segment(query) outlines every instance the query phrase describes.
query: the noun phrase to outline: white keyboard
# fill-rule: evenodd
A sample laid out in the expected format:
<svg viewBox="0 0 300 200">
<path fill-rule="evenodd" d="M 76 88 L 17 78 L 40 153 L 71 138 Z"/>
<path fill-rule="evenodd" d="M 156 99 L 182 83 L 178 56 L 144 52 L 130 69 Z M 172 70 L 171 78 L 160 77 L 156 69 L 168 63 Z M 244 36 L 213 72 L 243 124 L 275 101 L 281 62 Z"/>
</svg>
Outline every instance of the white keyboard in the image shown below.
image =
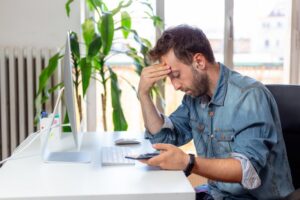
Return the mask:
<svg viewBox="0 0 300 200">
<path fill-rule="evenodd" d="M 135 163 L 135 161 L 130 159 L 126 159 L 125 156 L 131 153 L 132 153 L 131 149 L 127 147 L 117 147 L 114 146 L 110 147 L 102 147 L 101 150 L 101 157 L 102 165 L 106 166 L 115 165 L 134 165 Z"/>
</svg>

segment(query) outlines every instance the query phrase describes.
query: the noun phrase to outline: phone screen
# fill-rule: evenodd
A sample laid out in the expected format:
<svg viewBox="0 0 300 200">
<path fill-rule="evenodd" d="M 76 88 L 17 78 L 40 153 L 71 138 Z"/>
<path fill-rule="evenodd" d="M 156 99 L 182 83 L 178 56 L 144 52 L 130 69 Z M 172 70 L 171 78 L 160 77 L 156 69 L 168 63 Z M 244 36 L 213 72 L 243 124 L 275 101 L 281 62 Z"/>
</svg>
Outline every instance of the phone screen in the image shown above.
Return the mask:
<svg viewBox="0 0 300 200">
<path fill-rule="evenodd" d="M 154 152 L 152 153 L 138 154 L 136 155 L 132 154 L 134 155 L 129 155 L 125 156 L 125 158 L 130 159 L 138 160 L 149 159 L 160 154 L 159 152 Z"/>
</svg>

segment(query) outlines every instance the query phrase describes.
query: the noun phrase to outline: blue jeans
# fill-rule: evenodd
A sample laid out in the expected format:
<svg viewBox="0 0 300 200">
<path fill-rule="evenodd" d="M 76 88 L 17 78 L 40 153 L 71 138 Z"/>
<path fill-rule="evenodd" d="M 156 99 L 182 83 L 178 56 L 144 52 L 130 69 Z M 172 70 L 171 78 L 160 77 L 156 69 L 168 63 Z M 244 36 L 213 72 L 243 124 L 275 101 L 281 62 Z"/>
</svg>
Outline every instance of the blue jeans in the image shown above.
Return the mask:
<svg viewBox="0 0 300 200">
<path fill-rule="evenodd" d="M 209 193 L 209 189 L 208 185 L 204 184 L 205 185 L 200 185 L 195 187 L 196 195 L 196 200 L 213 200 L 213 198 Z"/>
<path fill-rule="evenodd" d="M 213 198 L 210 194 L 203 192 L 199 193 L 196 193 L 196 200 L 213 200 Z"/>
</svg>

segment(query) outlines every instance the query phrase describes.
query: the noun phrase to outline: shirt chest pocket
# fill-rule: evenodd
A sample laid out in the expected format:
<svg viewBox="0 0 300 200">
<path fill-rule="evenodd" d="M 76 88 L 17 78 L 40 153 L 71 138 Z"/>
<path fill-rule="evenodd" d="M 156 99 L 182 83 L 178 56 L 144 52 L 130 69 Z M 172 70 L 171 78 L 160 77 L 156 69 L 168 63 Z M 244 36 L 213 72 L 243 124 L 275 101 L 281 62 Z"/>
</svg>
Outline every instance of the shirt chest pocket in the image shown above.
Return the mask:
<svg viewBox="0 0 300 200">
<path fill-rule="evenodd" d="M 197 154 L 201 156 L 205 156 L 206 155 L 208 138 L 208 133 L 209 135 L 208 129 L 204 126 L 206 125 L 202 123 L 195 120 L 190 120 L 190 126 L 192 130 L 193 140 L 194 138 L 194 144 L 197 151 Z"/>
<path fill-rule="evenodd" d="M 213 152 L 215 155 L 215 157 L 228 157 L 229 155 L 232 151 L 232 146 L 234 139 L 235 133 L 233 129 L 216 129 L 214 132 L 212 139 L 212 144 Z"/>
</svg>

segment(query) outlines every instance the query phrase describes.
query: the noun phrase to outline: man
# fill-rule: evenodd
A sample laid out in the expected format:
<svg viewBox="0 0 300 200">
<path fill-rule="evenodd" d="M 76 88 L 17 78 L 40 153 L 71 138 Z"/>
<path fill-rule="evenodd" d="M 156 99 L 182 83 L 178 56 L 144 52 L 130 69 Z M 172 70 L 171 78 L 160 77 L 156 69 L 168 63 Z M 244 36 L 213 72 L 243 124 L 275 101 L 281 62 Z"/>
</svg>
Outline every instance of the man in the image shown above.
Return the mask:
<svg viewBox="0 0 300 200">
<path fill-rule="evenodd" d="M 208 178 L 208 184 L 199 188 L 206 193 L 197 193 L 197 199 L 201 196 L 205 199 L 276 199 L 284 197 L 294 190 L 281 129 L 280 120 L 277 107 L 274 99 L 268 90 L 260 83 L 231 70 L 222 64 L 216 62 L 209 42 L 205 35 L 201 30 L 186 25 L 182 25 L 165 31 L 150 54 L 151 59 L 160 63 L 145 68 L 142 72 L 138 92 L 148 138 L 154 143 L 153 147 L 160 150 L 161 154 L 144 162 L 150 165 L 172 170 L 184 170 L 186 174 L 195 173 Z M 181 105 L 168 117 L 159 113 L 151 99 L 149 92 L 156 82 L 169 77 L 175 89 L 186 92 Z M 197 152 L 197 156 L 187 154 L 177 147 L 185 144 L 193 139 Z"/>
</svg>

